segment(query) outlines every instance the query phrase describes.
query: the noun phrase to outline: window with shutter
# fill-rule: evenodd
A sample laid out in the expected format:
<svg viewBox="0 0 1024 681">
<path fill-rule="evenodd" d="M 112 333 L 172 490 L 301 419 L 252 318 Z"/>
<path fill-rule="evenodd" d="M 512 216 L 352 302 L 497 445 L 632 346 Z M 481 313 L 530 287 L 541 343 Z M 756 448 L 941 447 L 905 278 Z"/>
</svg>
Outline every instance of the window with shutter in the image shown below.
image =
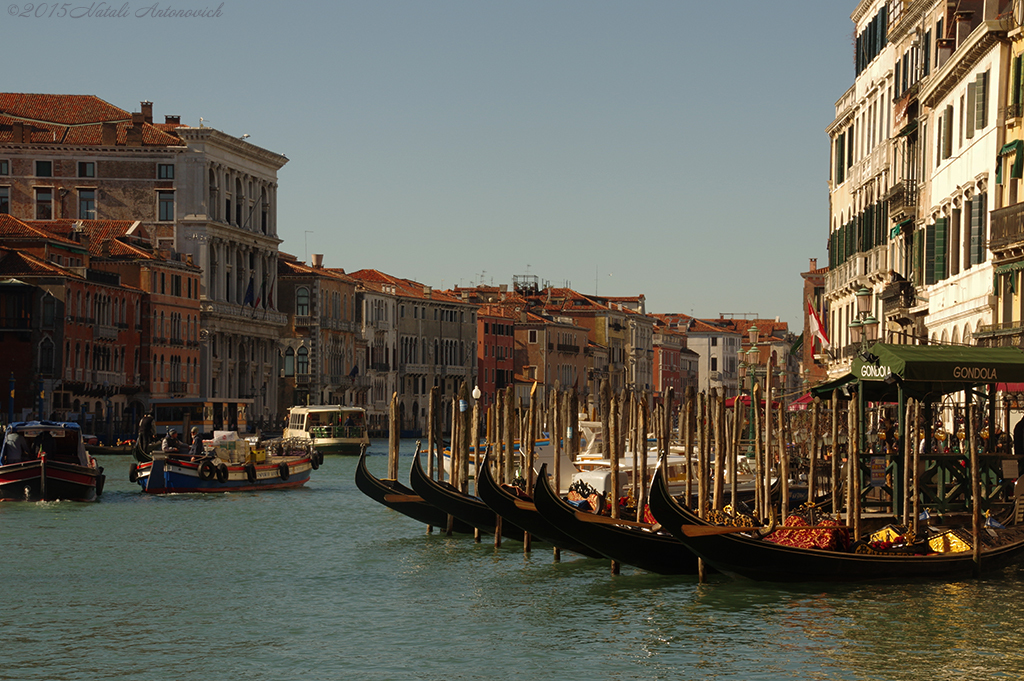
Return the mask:
<svg viewBox="0 0 1024 681">
<path fill-rule="evenodd" d="M 947 105 L 944 112 L 943 119 L 943 159 L 948 159 L 952 154 L 953 126 L 953 109 L 952 105 Z"/>
<path fill-rule="evenodd" d="M 960 250 L 961 213 L 960 209 L 953 209 L 948 228 L 948 253 L 949 275 L 952 276 L 959 273 L 960 263 Z"/>
<path fill-rule="evenodd" d="M 964 201 L 962 224 L 961 230 L 962 236 L 962 252 L 961 267 L 962 271 L 967 271 L 972 266 L 971 255 L 972 227 L 972 217 L 973 213 L 972 206 L 973 202 L 969 199 Z"/>
<path fill-rule="evenodd" d="M 970 81 L 967 85 L 967 98 L 966 111 L 967 115 L 966 130 L 966 136 L 968 140 L 974 138 L 976 107 L 976 84 Z"/>
<path fill-rule="evenodd" d="M 976 101 L 975 124 L 976 129 L 980 130 L 986 127 L 987 103 L 987 84 L 989 76 L 989 72 L 977 74 L 976 81 Z"/>
<path fill-rule="evenodd" d="M 941 218 L 936 220 L 934 228 L 935 232 L 934 241 L 934 275 L 935 281 L 941 281 L 947 277 L 946 268 L 946 256 L 947 218 Z"/>
<path fill-rule="evenodd" d="M 983 228 L 983 195 L 979 195 L 972 200 L 971 205 L 971 224 L 970 247 L 970 262 L 972 266 L 982 262 L 983 238 L 982 232 Z"/>
<path fill-rule="evenodd" d="M 925 229 L 924 244 L 924 283 L 927 285 L 934 284 L 936 280 L 935 273 L 935 225 L 930 225 Z"/>
<path fill-rule="evenodd" d="M 924 233 L 920 228 L 914 232 L 912 248 L 913 278 L 915 285 L 921 285 L 923 281 L 923 263 Z"/>
</svg>

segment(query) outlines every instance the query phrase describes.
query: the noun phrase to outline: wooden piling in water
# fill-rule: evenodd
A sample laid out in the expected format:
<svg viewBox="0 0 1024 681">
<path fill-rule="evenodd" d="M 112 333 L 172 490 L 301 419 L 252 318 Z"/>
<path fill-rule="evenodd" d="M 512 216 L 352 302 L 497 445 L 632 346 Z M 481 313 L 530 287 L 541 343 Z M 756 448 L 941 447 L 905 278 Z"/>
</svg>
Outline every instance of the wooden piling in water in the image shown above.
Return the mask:
<svg viewBox="0 0 1024 681">
<path fill-rule="evenodd" d="M 392 396 L 390 404 L 389 415 L 389 438 L 388 461 L 388 478 L 394 480 L 398 480 L 398 470 L 400 431 L 398 400 L 398 396 L 396 391 Z"/>
<path fill-rule="evenodd" d="M 973 396 L 968 392 L 967 416 L 966 420 L 969 425 L 970 467 L 971 485 L 972 531 L 973 556 L 975 577 L 980 574 L 980 564 L 981 502 L 980 469 L 976 430 L 974 422 L 976 407 L 973 401 Z M 992 428 L 989 435 L 994 439 L 994 428 Z"/>
<path fill-rule="evenodd" d="M 907 499 L 905 517 L 905 524 L 915 537 L 919 536 L 920 492 L 919 467 L 920 463 L 919 448 L 914 445 L 915 438 L 910 434 L 916 431 L 916 422 L 918 411 L 918 402 L 910 398 L 907 403 L 904 424 L 904 436 L 902 444 L 904 452 L 904 467 L 906 471 L 905 479 L 912 475 L 912 479 L 905 487 L 910 495 Z"/>
<path fill-rule="evenodd" d="M 552 392 L 550 398 L 550 414 L 549 418 L 550 428 L 549 436 L 552 455 L 552 469 L 550 473 L 556 494 L 560 495 L 561 486 L 560 463 L 562 455 L 562 444 L 565 431 L 564 422 L 564 400 L 557 387 Z M 560 549 L 556 544 L 553 548 L 553 561 L 560 562 Z"/>
<path fill-rule="evenodd" d="M 833 513 L 838 517 L 840 506 L 839 491 L 841 483 L 840 476 L 839 433 L 838 396 L 838 390 L 833 390 L 831 397 L 831 469 L 832 503 Z"/>
<path fill-rule="evenodd" d="M 781 488 L 781 519 L 783 523 L 788 516 L 790 488 L 789 484 L 790 476 L 790 460 L 785 429 L 785 412 L 784 405 L 780 402 L 778 413 L 778 426 L 777 430 L 780 466 Z"/>
<path fill-rule="evenodd" d="M 698 451 L 698 490 L 697 499 L 698 515 L 702 518 L 706 518 L 709 496 L 709 490 L 708 486 L 709 480 L 708 472 L 709 458 L 707 410 L 707 395 L 702 391 L 697 397 L 696 413 L 697 419 Z"/>
<path fill-rule="evenodd" d="M 818 429 L 818 425 L 820 406 L 821 401 L 819 397 L 815 397 L 812 402 L 811 409 L 811 421 L 809 439 L 809 450 L 808 497 L 808 504 L 814 504 L 817 496 L 816 474 L 819 450 Z"/>
<path fill-rule="evenodd" d="M 751 391 L 751 397 L 753 420 L 753 440 L 755 459 L 755 509 L 760 519 L 767 518 L 766 510 L 767 506 L 765 480 L 771 473 L 766 472 L 763 460 L 760 433 L 760 385 L 755 383 Z"/>
<path fill-rule="evenodd" d="M 686 459 L 686 470 L 685 503 L 688 508 L 692 508 L 693 500 L 693 481 L 695 469 L 693 462 L 693 440 L 691 436 L 695 397 L 695 392 L 693 386 L 689 386 L 687 392 L 683 412 L 684 423 L 681 425 L 684 432 L 682 436 Z"/>
</svg>

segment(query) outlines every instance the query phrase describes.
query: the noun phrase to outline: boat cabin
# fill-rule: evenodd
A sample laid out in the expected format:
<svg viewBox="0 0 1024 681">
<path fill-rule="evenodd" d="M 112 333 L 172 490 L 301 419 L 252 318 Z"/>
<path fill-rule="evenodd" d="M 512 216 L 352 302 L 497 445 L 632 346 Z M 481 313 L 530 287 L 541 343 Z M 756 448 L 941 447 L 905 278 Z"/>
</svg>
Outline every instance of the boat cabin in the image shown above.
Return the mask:
<svg viewBox="0 0 1024 681">
<path fill-rule="evenodd" d="M 88 465 L 88 458 L 82 436 L 80 427 L 77 423 L 69 422 L 31 421 L 12 423 L 5 432 L 2 449 L 0 449 L 0 461 L 4 464 L 39 458 L 42 453 L 49 459 L 83 466 Z M 21 437 L 24 441 L 19 444 Z"/>
</svg>

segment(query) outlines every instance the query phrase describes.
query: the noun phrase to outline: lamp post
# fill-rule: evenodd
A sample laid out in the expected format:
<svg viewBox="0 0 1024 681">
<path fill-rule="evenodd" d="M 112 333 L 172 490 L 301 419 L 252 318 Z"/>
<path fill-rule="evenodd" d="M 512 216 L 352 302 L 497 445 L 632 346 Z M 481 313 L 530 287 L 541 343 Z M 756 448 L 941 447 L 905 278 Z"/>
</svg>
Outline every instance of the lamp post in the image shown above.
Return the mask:
<svg viewBox="0 0 1024 681">
<path fill-rule="evenodd" d="M 746 438 L 749 444 L 756 435 L 753 433 L 754 423 L 751 410 L 755 408 L 753 390 L 756 380 L 757 368 L 759 364 L 759 351 L 758 347 L 759 331 L 755 324 L 748 329 L 748 337 L 750 344 L 749 350 L 739 349 L 737 353 L 740 368 L 743 374 L 744 383 L 748 383 L 745 378 L 749 378 L 749 399 L 746 416 L 748 422 Z M 740 385 L 740 393 L 742 394 L 744 386 Z"/>
<path fill-rule="evenodd" d="M 857 312 L 857 318 L 849 323 L 851 342 L 858 347 L 857 351 L 858 355 L 866 355 L 869 344 L 876 342 L 879 322 L 872 314 L 873 302 L 873 295 L 871 290 L 863 286 L 855 293 Z M 858 436 L 858 451 L 862 453 L 866 450 L 866 434 L 863 426 L 865 402 L 863 390 L 859 389 L 857 393 L 858 407 L 861 423 L 857 424 Z M 859 461 L 857 467 L 859 472 Z"/>
</svg>

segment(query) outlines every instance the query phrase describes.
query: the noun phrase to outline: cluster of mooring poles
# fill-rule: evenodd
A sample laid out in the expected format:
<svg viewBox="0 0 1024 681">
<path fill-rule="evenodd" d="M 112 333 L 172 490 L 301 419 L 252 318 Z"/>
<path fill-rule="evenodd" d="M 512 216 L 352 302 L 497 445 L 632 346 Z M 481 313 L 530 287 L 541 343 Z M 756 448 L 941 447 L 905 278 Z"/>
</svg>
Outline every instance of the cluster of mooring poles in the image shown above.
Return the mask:
<svg viewBox="0 0 1024 681">
<path fill-rule="evenodd" d="M 610 519 L 653 522 L 645 515 L 651 470 L 656 460 L 682 461 L 685 486 L 678 500 L 706 520 L 742 514 L 764 523 L 784 523 L 793 510 L 793 482 L 807 491 L 801 512 L 814 518 L 815 513 L 830 513 L 847 524 L 854 542 L 865 536 L 865 518 L 902 522 L 906 535 L 917 537 L 925 508 L 971 514 L 975 556 L 977 561 L 983 508 L 1006 498 L 1005 478 L 992 470 L 1010 455 L 998 433 L 994 384 L 987 396 L 967 387 L 957 403 L 944 392 L 937 411 L 933 400 L 906 398 L 901 388 L 898 398 L 871 402 L 865 392 L 873 387 L 861 381 L 818 391 L 818 397 L 801 400 L 801 410 L 788 408 L 769 371 L 762 386 L 755 381 L 748 393 L 727 401 L 718 390 L 697 393 L 691 388 L 680 402 L 671 389 L 657 397 L 628 390 L 613 391 L 606 379 L 595 394 L 584 398 L 577 390 L 555 387 L 542 396 L 536 383 L 521 400 L 512 386 L 497 392 L 494 402 L 484 410 L 463 382 L 451 404 L 450 448 L 443 447 L 441 401 L 437 387 L 430 392 L 426 438 L 427 474 L 467 495 L 476 493 L 474 477 L 487 456 L 496 483 L 518 485 L 527 495 L 534 493 L 538 439 L 549 438 L 554 458 L 549 480 L 559 493 L 567 486 L 560 461 L 577 461 L 581 445 L 581 405 L 588 421 L 598 420 L 611 491 L 605 501 Z M 398 396 L 392 398 L 388 475 L 398 477 Z M 1009 430 L 1009 401 L 1003 400 L 1003 433 Z M 503 534 L 499 515 L 493 543 L 499 547 Z M 975 394 L 989 401 L 984 411 L 975 402 Z M 531 536 L 524 534 L 524 552 L 531 552 Z M 445 532 L 452 533 L 453 519 L 449 515 Z M 955 439 L 944 433 L 952 423 Z"/>
</svg>

